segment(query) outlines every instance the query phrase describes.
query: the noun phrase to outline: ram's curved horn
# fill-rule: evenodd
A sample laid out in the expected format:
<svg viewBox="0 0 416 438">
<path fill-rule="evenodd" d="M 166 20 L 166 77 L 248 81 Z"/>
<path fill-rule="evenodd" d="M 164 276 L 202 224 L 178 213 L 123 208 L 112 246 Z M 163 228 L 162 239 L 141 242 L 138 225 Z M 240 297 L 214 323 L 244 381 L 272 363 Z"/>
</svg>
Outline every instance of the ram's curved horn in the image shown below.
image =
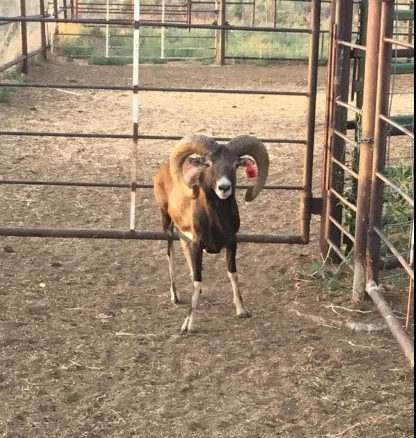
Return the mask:
<svg viewBox="0 0 416 438">
<path fill-rule="evenodd" d="M 173 149 L 170 156 L 170 170 L 174 183 L 183 188 L 183 193 L 188 197 L 195 197 L 196 189 L 195 187 L 191 188 L 186 185 L 182 173 L 182 167 L 187 157 L 193 154 L 197 154 L 203 156 L 209 155 L 216 150 L 220 146 L 215 141 L 215 140 L 209 137 L 201 135 L 191 135 L 183 138 Z"/>
<path fill-rule="evenodd" d="M 244 155 L 249 155 L 255 159 L 258 169 L 258 175 L 256 184 L 248 189 L 245 196 L 245 200 L 249 202 L 256 198 L 264 186 L 268 176 L 269 164 L 269 155 L 264 145 L 261 141 L 254 137 L 246 135 L 242 135 L 230 140 L 227 146 L 235 152 L 240 157 Z"/>
</svg>

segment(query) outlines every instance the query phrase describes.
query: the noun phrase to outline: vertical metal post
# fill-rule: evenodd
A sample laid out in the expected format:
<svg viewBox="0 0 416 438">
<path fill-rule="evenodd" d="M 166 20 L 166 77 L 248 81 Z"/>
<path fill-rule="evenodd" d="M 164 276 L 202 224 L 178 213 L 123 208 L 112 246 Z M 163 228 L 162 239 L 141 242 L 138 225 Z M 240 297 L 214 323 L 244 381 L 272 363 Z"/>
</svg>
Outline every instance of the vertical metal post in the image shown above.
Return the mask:
<svg viewBox="0 0 416 438">
<path fill-rule="evenodd" d="M 109 56 L 109 26 L 110 25 L 106 24 L 106 33 L 105 52 L 105 57 L 108 58 Z M 109 0 L 106 0 L 106 20 L 108 21 L 110 17 L 109 8 Z"/>
<path fill-rule="evenodd" d="M 360 143 L 359 156 L 359 173 L 356 208 L 357 207 L 355 227 L 354 264 L 353 287 L 352 298 L 354 302 L 361 302 L 364 298 L 366 283 L 366 257 L 367 239 L 370 204 L 371 178 L 374 140 L 375 112 L 377 93 L 377 81 L 378 59 L 380 39 L 380 28 L 381 4 L 380 0 L 370 0 L 369 2 L 366 44 L 366 66 L 364 76 L 364 89 L 362 115 L 362 127 L 361 138 L 358 139 Z"/>
<path fill-rule="evenodd" d="M 328 205 L 329 199 L 330 179 L 331 131 L 333 112 L 334 78 L 335 76 L 336 34 L 335 13 L 336 5 L 334 1 L 331 4 L 331 8 L 329 28 L 329 42 L 328 61 L 327 84 L 326 97 L 325 120 L 325 137 L 323 149 L 323 162 L 322 167 L 323 171 L 322 184 L 322 207 L 320 229 L 320 252 L 325 257 L 328 252 L 329 246 L 327 238 L 327 228 L 329 221 L 327 216 L 329 211 Z"/>
<path fill-rule="evenodd" d="M 41 39 L 42 55 L 45 60 L 47 57 L 47 52 L 46 31 L 46 25 L 45 21 L 40 23 L 41 35 Z M 45 18 L 45 13 L 44 0 L 39 0 L 40 11 L 40 15 Z"/>
<path fill-rule="evenodd" d="M 380 258 L 380 239 L 374 231 L 374 227 L 381 228 L 381 222 L 383 203 L 383 195 L 384 183 L 376 176 L 376 172 L 383 172 L 385 167 L 386 151 L 386 122 L 379 118 L 380 114 L 388 114 L 389 102 L 389 93 L 390 83 L 392 46 L 383 41 L 383 37 L 391 37 L 393 28 L 393 15 L 394 1 L 383 1 L 381 16 L 381 28 L 379 31 L 379 50 L 378 57 L 379 61 L 378 66 L 377 100 L 375 106 L 374 150 L 371 189 L 371 200 L 369 216 L 368 242 L 367 257 L 367 278 L 376 282 L 378 281 Z M 357 298 L 361 298 L 360 294 Z"/>
<path fill-rule="evenodd" d="M 139 95 L 138 91 L 139 81 L 139 36 L 140 0 L 134 0 L 134 19 L 133 42 L 133 75 L 132 79 L 133 91 L 133 107 L 132 111 L 133 121 L 133 140 L 131 162 L 131 189 L 130 212 L 130 230 L 135 230 L 136 224 L 136 217 L 135 213 L 136 207 L 137 170 L 138 148 L 139 116 Z"/>
<path fill-rule="evenodd" d="M 413 38 L 413 34 L 414 20 L 409 20 L 408 23 L 408 41 L 411 45 Z M 414 9 L 414 1 L 410 1 L 409 4 L 409 9 L 412 10 Z M 406 60 L 410 63 L 412 59 L 413 58 L 409 58 Z"/>
<path fill-rule="evenodd" d="M 221 65 L 225 65 L 225 37 L 226 33 L 225 29 L 220 29 L 217 33 L 217 39 L 218 37 L 217 46 L 217 64 Z M 224 26 L 226 21 L 225 17 L 226 13 L 226 0 L 220 0 L 219 21 L 220 26 Z"/>
<path fill-rule="evenodd" d="M 277 0 L 274 0 L 274 5 L 273 22 L 273 27 L 276 28 L 277 24 Z"/>
<path fill-rule="evenodd" d="M 334 189 L 340 193 L 343 193 L 344 183 L 344 171 L 331 162 L 331 156 L 343 163 L 345 159 L 345 145 L 344 140 L 333 134 L 333 129 L 337 129 L 340 133 L 346 133 L 347 120 L 347 109 L 334 104 L 335 97 L 347 103 L 349 94 L 350 52 L 350 48 L 336 43 L 340 40 L 345 41 L 350 41 L 352 33 L 352 24 L 353 0 L 335 0 L 335 36 L 334 41 L 335 49 L 333 87 L 330 106 L 332 113 L 329 118 L 329 125 L 327 128 L 329 132 L 328 144 L 326 146 L 329 150 L 327 159 L 326 192 L 324 199 L 326 198 L 326 209 L 323 216 L 324 222 L 321 242 L 330 240 L 334 244 L 340 248 L 341 242 L 341 232 L 329 219 L 330 216 L 342 224 L 342 207 L 336 198 L 331 195 L 330 189 Z M 335 251 L 331 251 L 330 256 L 333 261 L 339 262 L 340 258 Z"/>
<path fill-rule="evenodd" d="M 66 19 L 68 18 L 67 14 L 68 16 L 67 11 L 67 0 L 63 0 L 64 17 L 64 19 Z"/>
<path fill-rule="evenodd" d="M 308 71 L 308 99 L 306 139 L 307 142 L 304 157 L 303 190 L 301 204 L 301 230 L 302 238 L 306 244 L 309 242 L 310 226 L 310 205 L 312 198 L 312 177 L 313 157 L 314 143 L 315 125 L 316 103 L 317 83 L 318 61 L 320 26 L 320 0 L 312 0 L 311 7 L 311 13 L 309 58 Z"/>
<path fill-rule="evenodd" d="M 24 55 L 22 66 L 22 72 L 26 74 L 28 74 L 28 55 L 27 57 L 28 52 L 27 29 L 27 22 L 23 21 L 21 23 L 21 33 L 22 53 L 23 57 Z M 25 0 L 20 0 L 20 15 L 23 17 L 27 16 L 26 15 L 26 5 Z"/>
<path fill-rule="evenodd" d="M 161 30 L 161 58 L 164 59 L 165 57 L 165 27 L 162 27 Z M 165 0 L 162 0 L 162 15 L 161 19 L 162 23 L 165 23 Z"/>
<path fill-rule="evenodd" d="M 256 4 L 256 0 L 253 0 L 253 4 L 252 17 L 252 25 L 254 28 L 255 24 L 255 20 Z"/>
<path fill-rule="evenodd" d="M 54 33 L 51 46 L 51 52 L 54 53 L 54 47 L 58 41 L 58 37 L 59 31 L 58 23 L 53 24 L 55 25 Z M 58 0 L 53 0 L 53 6 L 54 12 L 53 14 L 55 18 L 58 18 Z"/>
<path fill-rule="evenodd" d="M 188 0 L 187 3 L 187 23 L 190 27 L 191 26 L 192 18 L 192 0 Z M 189 32 L 191 31 L 191 27 L 188 28 Z"/>
<path fill-rule="evenodd" d="M 75 0 L 75 18 L 78 19 L 79 17 L 79 0 Z"/>
<path fill-rule="evenodd" d="M 74 18 L 74 0 L 70 0 L 71 17 L 72 18 Z"/>
</svg>

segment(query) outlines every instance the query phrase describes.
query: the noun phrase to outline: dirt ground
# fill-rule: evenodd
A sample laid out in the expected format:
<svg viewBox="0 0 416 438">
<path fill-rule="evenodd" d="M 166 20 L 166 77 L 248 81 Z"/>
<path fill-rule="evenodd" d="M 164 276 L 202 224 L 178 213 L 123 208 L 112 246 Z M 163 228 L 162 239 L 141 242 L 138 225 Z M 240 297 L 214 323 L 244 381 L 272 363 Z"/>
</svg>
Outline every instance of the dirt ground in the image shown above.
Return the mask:
<svg viewBox="0 0 416 438">
<path fill-rule="evenodd" d="M 313 218 L 310 246 L 239 244 L 238 267 L 245 301 L 253 316 L 245 321 L 235 317 L 223 254 L 206 256 L 204 263 L 204 287 L 197 314 L 195 335 L 181 336 L 178 331 L 188 308 L 191 290 L 188 270 L 181 255 L 178 264 L 178 280 L 185 303 L 175 307 L 169 300 L 169 281 L 164 242 L 17 238 L 0 238 L 0 344 L 0 436 L 5 438 L 50 437 L 323 437 L 409 437 L 413 435 L 413 374 L 388 329 L 359 334 L 332 322 L 349 320 L 380 324 L 382 319 L 369 301 L 357 309 L 352 306 L 348 287 L 329 293 L 322 283 L 301 275 L 318 257 L 318 218 Z M 212 95 L 146 92 L 140 94 L 140 133 L 182 135 L 194 132 L 220 136 L 250 134 L 262 137 L 305 138 L 306 97 Z M 1 178 L 41 180 L 47 179 L 116 182 L 129 182 L 131 141 L 35 137 L 2 137 L 0 172 Z M 132 133 L 130 92 L 41 89 L 17 89 L 9 104 L 0 104 L 1 129 L 67 132 Z M 0 185 L 0 226 L 19 226 L 128 229 L 129 219 L 129 189 L 119 189 Z M 151 85 L 305 90 L 307 67 L 289 64 L 272 66 L 234 65 L 224 67 L 176 64 L 141 66 L 140 84 Z M 241 204 L 242 232 L 299 234 L 297 192 L 265 191 L 250 205 Z M 95 84 L 131 84 L 131 66 L 91 66 L 55 60 L 33 68 L 29 79 L 33 82 Z M 267 145 L 271 160 L 270 183 L 301 184 L 303 145 Z M 150 182 L 159 165 L 167 158 L 172 142 L 140 141 L 139 182 Z M 323 135 L 326 69 L 319 70 L 319 84 L 314 181 L 314 196 L 320 196 L 320 170 Z M 139 230 L 160 230 L 159 219 L 150 189 L 138 193 L 137 226 Z M 300 314 L 322 316 L 329 324 L 318 324 Z"/>
</svg>

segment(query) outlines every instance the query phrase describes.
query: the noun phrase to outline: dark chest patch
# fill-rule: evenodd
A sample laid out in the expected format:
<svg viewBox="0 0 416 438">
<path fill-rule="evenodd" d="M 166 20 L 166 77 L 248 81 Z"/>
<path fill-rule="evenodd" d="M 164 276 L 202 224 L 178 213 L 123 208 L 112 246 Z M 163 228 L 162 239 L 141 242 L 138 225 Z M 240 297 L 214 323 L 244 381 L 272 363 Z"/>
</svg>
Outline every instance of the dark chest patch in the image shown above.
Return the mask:
<svg viewBox="0 0 416 438">
<path fill-rule="evenodd" d="M 217 198 L 212 201 L 212 209 L 210 213 L 204 209 L 198 209 L 193 217 L 199 231 L 201 243 L 204 249 L 210 253 L 219 253 L 221 249 L 235 241 L 235 236 L 239 229 L 240 223 L 238 210 L 236 202 L 234 198 L 228 200 L 222 201 Z"/>
</svg>

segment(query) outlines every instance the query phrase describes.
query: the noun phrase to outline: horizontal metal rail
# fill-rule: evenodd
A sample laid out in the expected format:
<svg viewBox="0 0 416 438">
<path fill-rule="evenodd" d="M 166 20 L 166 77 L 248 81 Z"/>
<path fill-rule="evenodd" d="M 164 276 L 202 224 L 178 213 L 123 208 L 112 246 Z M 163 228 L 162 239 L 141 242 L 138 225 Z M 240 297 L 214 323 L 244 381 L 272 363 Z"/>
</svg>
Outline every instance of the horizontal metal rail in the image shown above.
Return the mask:
<svg viewBox="0 0 416 438">
<path fill-rule="evenodd" d="M 379 114 L 379 117 L 390 125 L 394 127 L 408 136 L 412 139 L 414 139 L 414 133 L 403 126 L 396 122 L 390 118 L 383 115 L 384 114 Z"/>
<path fill-rule="evenodd" d="M 259 57 L 251 56 L 225 56 L 225 59 L 238 60 L 248 60 L 269 61 L 287 61 L 302 62 L 307 63 L 308 59 L 309 58 L 291 57 L 273 57 L 257 56 Z"/>
<path fill-rule="evenodd" d="M 338 136 L 338 137 L 342 139 L 347 143 L 353 146 L 355 146 L 357 143 L 354 141 L 350 139 L 344 134 L 338 130 L 337 129 L 333 129 L 333 133 Z"/>
<path fill-rule="evenodd" d="M 132 91 L 155 92 L 205 93 L 220 94 L 243 94 L 266 95 L 304 96 L 308 97 L 310 95 L 306 92 L 298 91 L 272 90 L 259 90 L 237 89 L 202 88 L 169 87 L 133 86 L 125 86 L 74 84 L 65 84 L 57 83 L 53 84 L 35 83 L 0 82 L 0 87 L 29 88 L 74 89 L 108 90 L 113 91 Z"/>
<path fill-rule="evenodd" d="M 329 220 L 344 234 L 353 242 L 355 242 L 355 239 L 353 235 L 348 231 L 334 218 L 330 215 L 329 216 Z"/>
<path fill-rule="evenodd" d="M 358 174 L 354 171 L 346 166 L 346 165 L 335 158 L 336 157 L 331 156 L 331 161 L 348 173 L 355 178 L 358 179 Z"/>
<path fill-rule="evenodd" d="M 411 207 L 414 207 L 414 200 L 398 186 L 391 181 L 387 176 L 379 172 L 375 172 L 375 175 L 399 194 L 409 203 Z"/>
<path fill-rule="evenodd" d="M 22 180 L 0 179 L 0 184 L 9 185 L 29 185 L 52 186 L 84 187 L 116 188 L 132 188 L 132 183 L 105 183 L 82 181 L 77 181 L 35 180 Z M 304 186 L 276 185 L 265 185 L 262 189 L 269 190 L 285 190 L 302 191 Z M 153 189 L 153 184 L 134 184 L 135 188 L 146 189 Z M 250 185 L 237 185 L 236 189 L 248 189 Z"/>
<path fill-rule="evenodd" d="M 72 229 L 50 228 L 0 227 L 0 236 L 31 237 L 71 238 L 113 239 L 138 240 L 167 240 L 167 235 L 162 231 L 144 231 L 122 230 L 94 229 Z M 256 243 L 271 243 L 304 244 L 308 243 L 300 235 L 285 235 L 251 234 L 242 233 L 237 235 L 237 242 Z M 173 237 L 176 241 L 179 239 L 178 235 L 175 233 Z"/>
<path fill-rule="evenodd" d="M 354 49 L 356 49 L 362 51 L 366 51 L 366 46 L 346 41 L 340 40 L 339 41 L 338 39 L 337 44 L 340 45 Z"/>
<path fill-rule="evenodd" d="M 414 271 L 410 265 L 409 265 L 405 259 L 400 253 L 388 239 L 386 235 L 377 227 L 373 227 L 374 232 L 376 233 L 388 248 L 393 255 L 395 256 L 402 266 L 413 280 L 414 280 Z"/>
<path fill-rule="evenodd" d="M 358 114 L 362 114 L 362 110 L 352 105 L 338 99 L 336 99 L 335 102 L 336 105 L 343 107 Z"/>
<path fill-rule="evenodd" d="M 335 189 L 331 188 L 330 190 L 330 194 L 331 193 L 337 197 L 342 203 L 349 207 L 352 211 L 357 212 L 357 209 L 355 205 L 350 202 L 336 191 Z"/>
<path fill-rule="evenodd" d="M 181 35 L 180 37 L 173 35 L 165 35 L 165 40 L 172 39 L 179 39 L 177 38 L 184 39 L 215 39 L 215 33 L 208 35 Z M 59 32 L 59 36 L 80 36 L 88 38 L 93 38 L 106 40 L 106 35 L 102 34 L 98 35 L 91 34 L 71 33 L 67 33 Z M 133 38 L 133 34 L 113 34 L 108 36 L 110 41 L 113 38 Z M 148 35 L 141 33 L 140 38 L 154 38 L 160 39 L 160 35 Z"/>
<path fill-rule="evenodd" d="M 414 49 L 414 44 L 408 42 L 397 40 L 390 38 L 386 38 L 386 36 L 383 40 L 385 41 L 383 42 L 389 43 L 393 45 L 395 45 L 412 49 Z"/>
<path fill-rule="evenodd" d="M 139 139 L 158 140 L 180 140 L 185 136 L 175 135 L 160 135 L 140 134 L 136 135 L 132 134 L 118 134 L 84 133 L 45 132 L 37 131 L 0 131 L 0 135 L 11 136 L 34 136 L 57 137 L 80 138 L 126 139 L 131 139 L 135 138 Z M 260 138 L 258 139 L 264 143 L 276 143 L 299 144 L 306 145 L 306 140 L 297 139 L 275 138 Z M 212 137 L 217 141 L 230 141 L 232 137 Z"/>
<path fill-rule="evenodd" d="M 379 311 L 394 337 L 398 342 L 406 357 L 410 362 L 412 369 L 414 366 L 414 343 L 410 337 L 406 334 L 391 308 L 384 298 L 379 288 L 373 280 L 370 280 L 366 286 L 366 291 L 377 307 Z"/>
<path fill-rule="evenodd" d="M 329 245 L 336 253 L 340 258 L 343 263 L 346 263 L 347 266 L 351 269 L 352 269 L 350 265 L 347 262 L 347 258 L 340 249 L 331 239 L 327 239 L 327 241 Z"/>
<path fill-rule="evenodd" d="M 0 65 L 0 72 L 1 72 L 25 60 L 25 59 L 29 59 L 41 53 L 44 49 L 45 48 L 40 48 L 30 52 L 26 55 L 21 55 L 16 58 L 15 59 L 4 64 Z"/>
<path fill-rule="evenodd" d="M 98 24 L 114 26 L 156 27 L 194 29 L 218 29 L 244 31 L 257 32 L 291 33 L 297 33 L 310 34 L 312 30 L 305 28 L 289 28 L 267 27 L 235 26 L 233 25 L 217 25 L 199 24 L 177 23 L 166 23 L 150 21 L 136 21 L 129 19 L 93 19 L 69 18 L 65 19 L 52 17 L 44 18 L 40 18 L 28 16 L 24 16 L 4 17 L 0 16 L 0 21 L 21 22 L 39 22 L 62 23 L 89 24 Z"/>
</svg>

